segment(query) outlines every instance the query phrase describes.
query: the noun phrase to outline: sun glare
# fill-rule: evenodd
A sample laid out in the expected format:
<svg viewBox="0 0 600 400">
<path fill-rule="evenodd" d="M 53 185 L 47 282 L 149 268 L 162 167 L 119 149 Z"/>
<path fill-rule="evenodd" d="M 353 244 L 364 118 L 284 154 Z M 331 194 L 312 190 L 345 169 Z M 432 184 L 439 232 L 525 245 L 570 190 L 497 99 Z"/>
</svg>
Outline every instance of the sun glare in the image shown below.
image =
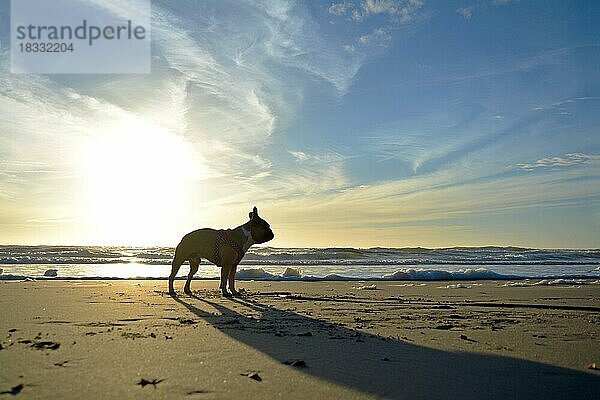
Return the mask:
<svg viewBox="0 0 600 400">
<path fill-rule="evenodd" d="M 186 209 L 190 182 L 202 179 L 206 176 L 206 169 L 184 138 L 136 117 L 131 117 L 125 121 L 121 121 L 94 136 L 86 153 L 85 165 L 89 198 L 87 208 L 87 219 L 94 230 L 93 234 L 106 244 L 125 244 L 134 245 L 155 244 L 166 234 L 175 229 L 182 212 Z"/>
</svg>

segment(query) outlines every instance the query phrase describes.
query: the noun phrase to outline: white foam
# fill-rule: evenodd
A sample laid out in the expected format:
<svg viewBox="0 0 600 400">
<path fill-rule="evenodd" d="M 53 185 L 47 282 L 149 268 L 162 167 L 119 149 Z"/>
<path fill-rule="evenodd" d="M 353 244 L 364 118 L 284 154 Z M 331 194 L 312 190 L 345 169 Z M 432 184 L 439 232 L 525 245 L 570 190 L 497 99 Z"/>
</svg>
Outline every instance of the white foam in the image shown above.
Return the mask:
<svg viewBox="0 0 600 400">
<path fill-rule="evenodd" d="M 442 286 L 441 286 L 437 288 L 444 289 L 470 289 L 471 287 L 472 286 L 461 284 L 448 284 L 450 285 Z"/>
<path fill-rule="evenodd" d="M 557 279 L 544 279 L 537 281 L 533 282 L 527 279 L 523 281 L 512 282 L 512 281 L 504 283 L 504 284 L 500 286 L 506 287 L 520 287 L 543 286 L 571 285 L 581 285 L 594 284 L 598 281 L 589 281 L 577 279 L 570 279 L 561 278 Z"/>
<path fill-rule="evenodd" d="M 283 271 L 282 277 L 290 278 L 298 278 L 302 277 L 302 270 L 298 268 L 295 268 L 287 267 L 284 272 Z"/>
<path fill-rule="evenodd" d="M 417 284 L 413 283 L 405 283 L 401 284 L 395 284 L 390 286 L 403 287 L 411 287 L 415 286 L 418 287 L 422 287 L 428 285 L 425 283 L 421 283 Z"/>
<path fill-rule="evenodd" d="M 246 280 L 254 279 L 255 280 L 265 280 L 274 279 L 276 275 L 273 275 L 267 272 L 262 268 L 249 268 L 247 269 L 243 269 L 237 272 L 236 278 Z"/>
<path fill-rule="evenodd" d="M 373 285 L 364 285 L 359 287 L 355 287 L 356 289 L 361 290 L 376 290 L 378 289 L 376 284 L 371 284 Z"/>
</svg>

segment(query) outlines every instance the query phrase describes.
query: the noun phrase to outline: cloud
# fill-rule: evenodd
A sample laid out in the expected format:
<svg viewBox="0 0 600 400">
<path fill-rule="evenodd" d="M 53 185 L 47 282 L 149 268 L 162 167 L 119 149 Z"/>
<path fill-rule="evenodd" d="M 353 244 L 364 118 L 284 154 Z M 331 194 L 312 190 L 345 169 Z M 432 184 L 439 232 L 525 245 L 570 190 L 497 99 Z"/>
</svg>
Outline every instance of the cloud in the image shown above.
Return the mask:
<svg viewBox="0 0 600 400">
<path fill-rule="evenodd" d="M 423 6 L 423 0 L 364 0 L 358 3 L 346 2 L 332 4 L 328 9 L 329 13 L 338 17 L 349 15 L 350 20 L 357 22 L 362 22 L 366 19 L 377 16 L 384 16 L 389 18 L 390 22 L 399 23 L 406 23 L 410 22 L 417 16 L 418 12 Z"/>
<path fill-rule="evenodd" d="M 333 151 L 316 154 L 308 154 L 304 152 L 300 151 L 296 151 L 288 150 L 288 153 L 292 155 L 295 161 L 303 163 L 304 162 L 310 162 L 314 164 L 325 164 L 340 163 L 352 157 L 348 155 L 344 155 L 338 152 Z"/>
<path fill-rule="evenodd" d="M 543 158 L 531 163 L 519 163 L 514 166 L 525 171 L 531 171 L 535 169 L 552 169 L 569 167 L 583 165 L 585 164 L 600 163 L 600 155 L 595 154 L 573 153 L 569 153 L 564 156 L 558 156 Z"/>
<path fill-rule="evenodd" d="M 360 36 L 357 40 L 359 44 L 364 45 L 382 45 L 391 40 L 391 35 L 386 29 L 382 28 L 376 28 L 372 33 Z"/>
<path fill-rule="evenodd" d="M 329 14 L 339 17 L 346 17 L 347 20 L 359 23 L 370 19 L 368 26 L 373 31 L 357 36 L 355 42 L 365 48 L 369 46 L 376 46 L 383 47 L 392 39 L 392 33 L 402 25 L 412 22 L 416 19 L 423 4 L 423 0 L 364 0 L 357 3 L 350 2 L 334 3 L 328 9 Z M 341 46 L 345 52 L 350 54 L 354 53 L 356 49 L 354 45 L 349 44 L 345 44 Z M 377 28 L 372 28 L 374 24 Z"/>
<path fill-rule="evenodd" d="M 290 168 L 279 168 L 273 151 L 268 148 L 282 121 L 289 122 L 302 101 L 305 89 L 316 81 L 334 97 L 341 96 L 348 90 L 364 59 L 341 47 L 345 39 L 324 35 L 308 6 L 292 2 L 240 2 L 233 5 L 221 1 L 209 6 L 181 1 L 157 1 L 153 1 L 153 73 L 149 75 L 74 76 L 65 81 L 62 77 L 38 75 L 17 75 L 8 73 L 10 58 L 7 50 L 0 53 L 0 198 L 0 220 L 19 218 L 21 222 L 46 220 L 52 225 L 52 215 L 64 215 L 80 222 L 90 214 L 87 194 L 90 176 L 85 170 L 94 160 L 96 172 L 115 161 L 108 153 L 98 155 L 96 144 L 110 137 L 129 139 L 126 146 L 116 149 L 124 157 L 130 152 L 153 160 L 149 171 L 142 171 L 144 165 L 134 162 L 126 168 L 145 176 L 145 183 L 155 171 L 174 171 L 172 148 L 164 148 L 168 158 L 159 154 L 143 155 L 146 142 L 168 136 L 178 143 L 193 165 L 177 173 L 186 176 L 187 187 L 178 193 L 169 182 L 169 190 L 160 189 L 160 180 L 142 190 L 152 191 L 151 199 L 166 200 L 161 204 L 185 217 L 184 225 L 200 218 L 208 223 L 231 215 L 218 207 L 207 216 L 201 214 L 214 205 L 242 203 L 275 195 L 285 197 L 287 193 L 313 193 L 346 186 L 347 180 L 342 163 L 328 159 L 324 154 L 312 155 L 303 163 L 290 163 Z M 200 207 L 187 199 L 203 203 Z M 170 207 L 171 202 L 177 202 L 178 207 Z"/>
<path fill-rule="evenodd" d="M 341 16 L 346 14 L 347 9 L 347 5 L 344 1 L 344 3 L 335 3 L 331 5 L 328 9 L 328 12 L 336 16 Z"/>
<path fill-rule="evenodd" d="M 305 153 L 301 151 L 294 151 L 288 150 L 288 154 L 289 153 L 294 157 L 296 161 L 301 162 L 308 160 L 310 157 Z"/>
<path fill-rule="evenodd" d="M 463 17 L 467 21 L 471 20 L 473 16 L 475 11 L 482 8 L 486 8 L 486 4 L 479 3 L 477 4 L 465 7 L 456 8 L 455 12 Z M 519 0 L 493 0 L 492 4 L 495 6 L 504 6 L 513 3 L 517 2 Z"/>
<path fill-rule="evenodd" d="M 587 175 L 582 171 L 560 171 L 550 176 L 546 174 L 523 174 L 516 176 L 510 174 L 482 177 L 481 172 L 459 165 L 432 174 L 363 185 L 348 186 L 332 191 L 275 199 L 269 206 L 274 225 L 287 232 L 316 232 L 327 231 L 327 246 L 334 240 L 338 243 L 354 243 L 353 234 L 361 235 L 360 243 L 364 243 L 366 234 L 368 245 L 378 245 L 383 241 L 397 245 L 406 245 L 426 242 L 433 243 L 446 243 L 453 245 L 465 240 L 469 243 L 478 243 L 477 233 L 470 234 L 466 229 L 475 228 L 468 222 L 483 216 L 514 215 L 530 209 L 567 207 L 575 205 L 598 203 L 598 191 L 593 183 L 580 181 Z M 454 236 L 444 238 L 444 230 L 433 229 L 422 231 L 416 227 L 457 227 L 467 224 Z M 489 241 L 493 234 L 487 235 L 484 241 Z M 507 234 L 514 235 L 516 231 L 512 230 Z"/>
<path fill-rule="evenodd" d="M 366 0 L 361 3 L 360 8 L 353 10 L 353 19 L 359 22 L 370 16 L 381 15 L 386 15 L 398 20 L 403 23 L 411 21 L 423 4 L 423 0 Z"/>
<path fill-rule="evenodd" d="M 471 19 L 473 15 L 473 12 L 475 8 L 475 6 L 472 6 L 468 7 L 460 8 L 456 9 L 456 13 L 462 16 L 467 21 Z"/>
</svg>

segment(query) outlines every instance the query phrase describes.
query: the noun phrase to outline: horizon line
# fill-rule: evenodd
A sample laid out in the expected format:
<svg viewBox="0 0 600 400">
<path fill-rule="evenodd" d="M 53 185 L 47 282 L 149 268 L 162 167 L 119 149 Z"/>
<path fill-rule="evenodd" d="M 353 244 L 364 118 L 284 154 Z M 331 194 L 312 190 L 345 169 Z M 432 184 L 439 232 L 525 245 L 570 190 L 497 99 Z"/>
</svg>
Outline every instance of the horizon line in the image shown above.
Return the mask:
<svg viewBox="0 0 600 400">
<path fill-rule="evenodd" d="M 455 246 L 442 246 L 438 247 L 412 246 L 399 247 L 395 246 L 371 246 L 367 247 L 339 246 L 325 246 L 327 247 L 315 246 L 259 246 L 263 248 L 282 249 L 347 249 L 362 250 L 385 249 L 395 249 L 399 250 L 414 249 L 433 250 L 456 249 L 474 249 L 497 248 L 507 249 L 530 250 L 591 250 L 600 251 L 600 248 L 588 247 L 538 247 L 511 245 L 457 245 Z M 141 248 L 159 247 L 174 248 L 177 246 L 161 245 L 138 245 L 116 244 L 107 245 L 97 244 L 10 244 L 0 243 L 0 246 L 7 247 L 13 246 L 28 247 L 118 247 Z"/>
</svg>

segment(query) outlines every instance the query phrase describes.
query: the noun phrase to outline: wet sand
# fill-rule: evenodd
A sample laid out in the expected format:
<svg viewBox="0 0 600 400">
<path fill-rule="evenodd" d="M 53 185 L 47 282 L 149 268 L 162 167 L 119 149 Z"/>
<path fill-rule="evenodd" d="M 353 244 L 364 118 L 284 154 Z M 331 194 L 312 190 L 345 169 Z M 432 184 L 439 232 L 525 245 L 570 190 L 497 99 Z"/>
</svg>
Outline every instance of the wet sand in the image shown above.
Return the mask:
<svg viewBox="0 0 600 400">
<path fill-rule="evenodd" d="M 246 292 L 242 298 L 222 298 L 216 290 L 217 281 L 193 281 L 194 296 L 168 296 L 165 281 L 78 281 L 44 280 L 28 282 L 0 281 L 0 398 L 63 398 L 308 399 L 364 399 L 369 398 L 426 399 L 592 399 L 600 392 L 600 370 L 588 368 L 593 362 L 600 368 L 600 283 L 588 281 L 585 285 L 517 286 L 501 281 L 453 282 L 239 282 Z M 176 289 L 182 291 L 183 282 L 178 280 Z"/>
</svg>

